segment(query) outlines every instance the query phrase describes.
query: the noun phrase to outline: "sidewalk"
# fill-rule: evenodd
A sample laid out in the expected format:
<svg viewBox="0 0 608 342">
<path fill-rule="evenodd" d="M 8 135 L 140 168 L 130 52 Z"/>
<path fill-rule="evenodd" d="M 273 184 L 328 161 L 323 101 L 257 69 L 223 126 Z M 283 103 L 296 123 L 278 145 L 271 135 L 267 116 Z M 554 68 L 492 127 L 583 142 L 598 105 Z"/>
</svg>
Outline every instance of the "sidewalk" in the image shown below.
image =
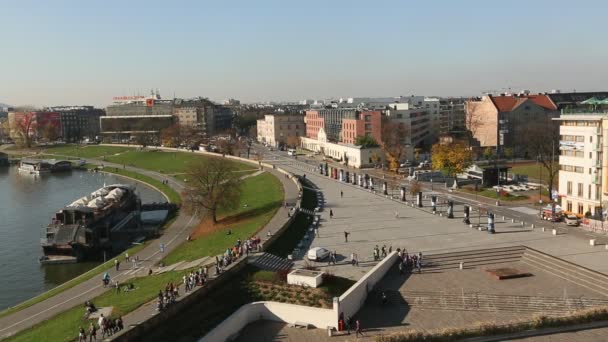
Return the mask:
<svg viewBox="0 0 608 342">
<path fill-rule="evenodd" d="M 143 305 L 137 309 L 123 317 L 125 328 L 121 334 L 127 331 L 132 327 L 142 323 L 142 322 L 159 313 L 156 309 L 156 299 Z M 289 209 L 282 205 L 272 218 L 257 234 L 262 240 L 262 245 L 267 238 L 267 231 L 273 234 L 279 230 L 289 219 L 288 215 Z M 284 199 L 290 206 L 294 205 L 298 200 L 298 189 L 294 182 L 289 178 L 285 178 L 284 174 L 274 169 L 265 169 L 264 171 L 271 173 L 281 181 L 284 191 Z M 178 302 L 189 296 L 203 287 L 198 287 L 194 290 L 188 293 L 183 292 L 183 284 L 179 284 L 180 290 L 180 296 Z M 237 263 L 246 262 L 246 258 L 242 258 L 228 267 L 231 268 Z M 217 276 L 211 275 L 210 282 Z M 112 336 L 116 339 L 120 334 Z"/>
<path fill-rule="evenodd" d="M 98 275 L 58 294 L 41 302 L 7 316 L 0 318 L 0 338 L 4 338 L 31 327 L 64 311 L 104 293 L 108 289 L 101 286 L 101 278 L 105 270 Z M 159 247 L 162 242 L 165 246 L 165 253 L 170 252 L 186 239 L 198 222 L 197 215 L 190 215 L 180 210 L 178 215 L 174 222 L 165 230 L 163 235 L 136 254 L 130 257 L 138 256 L 140 261 L 137 269 L 133 270 L 126 265 L 118 273 L 112 266 L 108 271 L 112 280 L 123 282 L 131 278 L 142 275 L 164 256 Z M 127 166 L 125 169 L 145 175 L 160 181 L 168 180 L 171 187 L 180 192 L 183 187 L 181 183 L 170 177 L 155 172 Z M 115 164 L 98 160 L 88 160 L 89 163 L 122 169 L 123 165 Z"/>
</svg>

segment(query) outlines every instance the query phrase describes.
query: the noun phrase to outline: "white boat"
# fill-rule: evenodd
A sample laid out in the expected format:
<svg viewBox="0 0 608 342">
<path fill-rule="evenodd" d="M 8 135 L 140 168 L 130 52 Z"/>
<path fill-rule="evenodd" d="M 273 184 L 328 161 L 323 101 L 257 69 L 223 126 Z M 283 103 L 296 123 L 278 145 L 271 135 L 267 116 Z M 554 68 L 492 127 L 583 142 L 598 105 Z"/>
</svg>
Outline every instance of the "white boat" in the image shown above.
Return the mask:
<svg viewBox="0 0 608 342">
<path fill-rule="evenodd" d="M 51 165 L 43 161 L 37 160 L 29 160 L 25 159 L 20 162 L 19 171 L 30 174 L 37 174 L 35 175 L 50 173 L 51 171 Z"/>
</svg>

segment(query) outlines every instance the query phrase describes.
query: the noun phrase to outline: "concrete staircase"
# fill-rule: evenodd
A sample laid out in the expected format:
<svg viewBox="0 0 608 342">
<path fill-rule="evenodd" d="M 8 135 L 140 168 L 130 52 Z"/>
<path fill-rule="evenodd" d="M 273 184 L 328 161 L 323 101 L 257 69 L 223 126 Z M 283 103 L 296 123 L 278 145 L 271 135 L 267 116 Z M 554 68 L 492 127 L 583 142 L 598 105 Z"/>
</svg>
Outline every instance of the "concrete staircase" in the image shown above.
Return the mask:
<svg viewBox="0 0 608 342">
<path fill-rule="evenodd" d="M 516 262 L 520 260 L 526 250 L 526 246 L 512 246 L 510 247 L 505 247 L 485 249 L 471 250 L 460 252 L 456 252 L 433 254 L 423 256 L 423 267 L 422 272 L 431 272 L 452 269 L 456 269 L 460 267 L 461 261 L 465 269 L 498 264 Z"/>
<path fill-rule="evenodd" d="M 563 315 L 576 310 L 608 305 L 608 299 L 548 297 L 469 293 L 452 293 L 421 291 L 402 291 L 389 293 L 389 301 L 393 301 L 413 307 L 417 307 L 425 309 L 448 310 L 458 310 L 492 312 L 502 311 L 528 313 L 542 313 L 546 315 Z"/>
<path fill-rule="evenodd" d="M 608 298 L 608 275 L 595 271 L 586 268 L 546 254 L 531 248 L 527 248 L 521 259 L 521 262 L 549 273 L 552 275 L 585 288 L 604 298 Z"/>
<path fill-rule="evenodd" d="M 294 264 L 292 261 L 279 257 L 269 253 L 262 253 L 250 254 L 247 260 L 248 263 L 261 269 L 272 271 L 290 270 Z"/>
</svg>

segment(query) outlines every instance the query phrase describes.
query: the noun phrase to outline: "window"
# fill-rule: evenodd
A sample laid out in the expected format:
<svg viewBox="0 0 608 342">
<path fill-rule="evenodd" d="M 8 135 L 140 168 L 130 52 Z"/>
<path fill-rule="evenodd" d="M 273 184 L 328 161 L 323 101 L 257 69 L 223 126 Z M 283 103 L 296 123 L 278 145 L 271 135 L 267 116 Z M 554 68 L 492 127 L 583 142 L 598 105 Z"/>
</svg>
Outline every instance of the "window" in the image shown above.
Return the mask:
<svg viewBox="0 0 608 342">
<path fill-rule="evenodd" d="M 584 196 L 583 191 L 583 185 L 582 183 L 578 183 L 577 196 L 581 198 Z"/>
<path fill-rule="evenodd" d="M 583 215 L 583 204 L 578 203 L 580 204 L 578 204 L 578 208 L 577 212 L 579 215 Z"/>
<path fill-rule="evenodd" d="M 592 197 L 592 189 L 591 185 L 588 185 L 588 199 L 591 199 Z"/>
<path fill-rule="evenodd" d="M 365 130 L 367 131 L 372 129 L 372 125 L 370 124 L 365 124 Z"/>
<path fill-rule="evenodd" d="M 572 212 L 572 203 L 571 201 L 567 201 L 567 209 L 565 209 L 569 212 Z"/>
<path fill-rule="evenodd" d="M 569 172 L 584 173 L 584 167 L 575 166 L 569 165 L 560 165 L 560 170 L 563 171 Z"/>
<path fill-rule="evenodd" d="M 589 159 L 592 159 L 592 152 L 589 152 Z"/>
<path fill-rule="evenodd" d="M 572 183 L 573 182 L 569 181 L 567 183 L 567 195 L 572 195 Z"/>
<path fill-rule="evenodd" d="M 365 119 L 364 117 L 365 122 L 370 122 L 371 120 L 371 116 L 369 115 L 365 115 Z"/>
<path fill-rule="evenodd" d="M 595 200 L 600 201 L 601 189 L 600 185 L 599 184 L 595 186 Z"/>
<path fill-rule="evenodd" d="M 588 137 L 590 138 L 590 141 L 588 142 L 592 143 L 593 141 L 593 136 Z"/>
</svg>

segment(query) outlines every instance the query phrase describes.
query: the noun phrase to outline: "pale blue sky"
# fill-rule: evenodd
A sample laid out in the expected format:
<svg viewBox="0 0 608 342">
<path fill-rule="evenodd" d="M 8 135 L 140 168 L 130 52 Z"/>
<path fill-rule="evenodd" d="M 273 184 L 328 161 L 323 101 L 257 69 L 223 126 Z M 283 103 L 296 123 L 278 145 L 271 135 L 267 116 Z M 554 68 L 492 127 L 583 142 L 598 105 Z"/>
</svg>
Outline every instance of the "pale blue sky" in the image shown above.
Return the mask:
<svg viewBox="0 0 608 342">
<path fill-rule="evenodd" d="M 464 1 L 405 1 L 152 1 L 54 1 L 0 0 L 0 103 L 43 105 L 82 104 L 108 105 L 113 96 L 147 92 L 151 88 L 159 88 L 164 97 L 206 96 L 219 101 L 231 97 L 246 101 L 291 100 L 347 96 L 448 95 L 473 95 L 485 90 L 507 88 L 539 90 L 608 90 L 608 29 L 605 23 L 608 1 Z"/>
</svg>

